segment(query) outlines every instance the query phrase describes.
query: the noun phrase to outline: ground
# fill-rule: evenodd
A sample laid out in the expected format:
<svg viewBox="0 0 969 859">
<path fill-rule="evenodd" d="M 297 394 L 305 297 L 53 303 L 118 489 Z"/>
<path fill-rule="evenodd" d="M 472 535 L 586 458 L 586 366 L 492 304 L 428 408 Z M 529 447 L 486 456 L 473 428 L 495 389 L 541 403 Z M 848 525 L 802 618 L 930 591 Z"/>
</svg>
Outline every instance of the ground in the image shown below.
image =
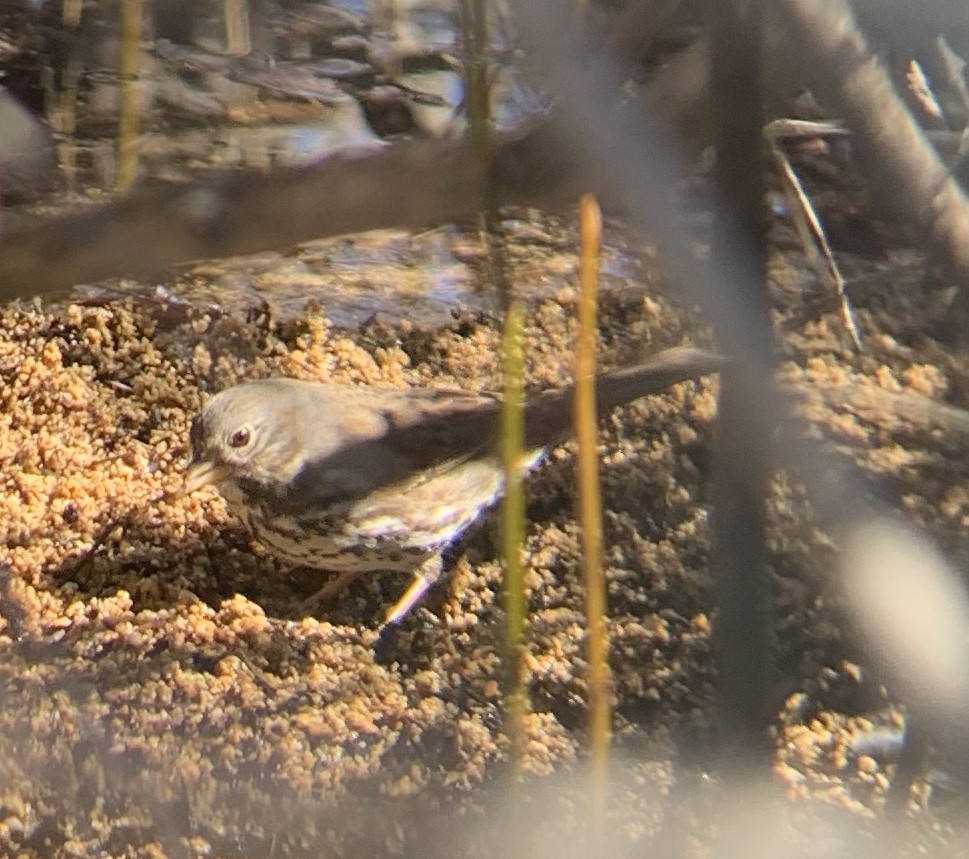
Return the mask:
<svg viewBox="0 0 969 859">
<path fill-rule="evenodd" d="M 275 375 L 395 387 L 419 385 L 495 390 L 500 387 L 500 324 L 486 297 L 466 292 L 463 311 L 407 314 L 381 289 L 408 290 L 426 238 L 382 234 L 315 245 L 300 252 L 303 295 L 285 301 L 211 292 L 217 269 L 203 267 L 167 286 L 193 299 L 125 283 L 51 304 L 3 307 L 0 329 L 2 525 L 7 553 L 0 585 L 0 768 L 0 851 L 28 856 L 482 855 L 509 845 L 579 856 L 588 819 L 581 776 L 586 747 L 581 573 L 572 445 L 555 450 L 529 483 L 526 576 L 529 715 L 523 785 L 507 788 L 508 740 L 503 730 L 501 569 L 491 516 L 453 549 L 446 579 L 402 627 L 392 662 L 373 658 L 374 626 L 405 581 L 380 575 L 358 583 L 318 617 L 304 617 L 299 603 L 321 585 L 318 574 L 284 569 L 248 538 L 214 491 L 182 494 L 189 423 L 208 395 L 242 379 Z M 629 856 L 652 845 L 705 856 L 711 806 L 722 798 L 709 770 L 715 721 L 710 633 L 715 614 L 708 566 L 711 447 L 716 415 L 716 378 L 706 378 L 603 416 L 600 440 L 615 711 L 608 851 Z M 931 335 L 944 309 L 944 294 L 896 263 L 880 286 L 856 302 L 864 349 L 854 352 L 837 312 L 811 310 L 823 297 L 790 250 L 773 255 L 772 280 L 781 340 L 780 382 L 800 393 L 803 410 L 838 450 L 880 480 L 880 493 L 939 541 L 956 563 L 967 557 L 966 437 L 912 421 L 885 407 L 884 396 L 959 406 L 967 389 L 965 371 Z M 777 473 L 769 500 L 769 543 L 777 644 L 776 774 L 787 795 L 779 819 L 806 838 L 833 838 L 836 847 L 862 840 L 880 806 L 892 767 L 871 737 L 903 723 L 898 702 L 871 676 L 833 583 L 837 539 L 820 526 L 794 474 Z M 528 301 L 527 372 L 533 390 L 568 383 L 575 330 L 574 236 L 567 224 L 539 218 L 509 222 L 509 270 Z M 679 343 L 709 344 L 703 321 L 667 297 L 676 292 L 617 227 L 609 233 L 601 311 L 601 362 L 614 367 Z M 930 847 L 948 837 L 921 783 L 913 790 L 910 843 Z M 442 238 L 461 281 L 472 282 L 482 254 L 475 236 L 453 230 Z M 349 250 L 386 249 L 403 241 L 415 256 L 375 270 L 339 267 Z M 379 295 L 346 308 L 347 277 Z"/>
</svg>

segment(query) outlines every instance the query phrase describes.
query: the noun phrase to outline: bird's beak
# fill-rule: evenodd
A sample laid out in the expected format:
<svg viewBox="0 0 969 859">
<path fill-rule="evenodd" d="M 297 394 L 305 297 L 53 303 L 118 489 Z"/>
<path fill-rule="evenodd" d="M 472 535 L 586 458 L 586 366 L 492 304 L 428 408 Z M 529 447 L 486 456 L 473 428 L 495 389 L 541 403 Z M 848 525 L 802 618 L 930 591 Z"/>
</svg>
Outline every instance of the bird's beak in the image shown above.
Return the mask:
<svg viewBox="0 0 969 859">
<path fill-rule="evenodd" d="M 229 466 L 208 460 L 203 460 L 191 463 L 186 472 L 183 493 L 187 495 L 205 486 L 219 483 L 229 477 L 230 471 Z"/>
</svg>

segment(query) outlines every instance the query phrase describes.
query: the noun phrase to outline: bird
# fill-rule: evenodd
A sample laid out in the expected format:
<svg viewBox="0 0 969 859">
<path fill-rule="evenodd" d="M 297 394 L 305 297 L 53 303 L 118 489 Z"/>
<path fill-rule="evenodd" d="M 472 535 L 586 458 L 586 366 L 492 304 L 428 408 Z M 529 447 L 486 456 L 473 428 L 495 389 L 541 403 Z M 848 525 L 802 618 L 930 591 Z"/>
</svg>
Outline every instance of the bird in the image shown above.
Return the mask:
<svg viewBox="0 0 969 859">
<path fill-rule="evenodd" d="M 215 485 L 230 510 L 269 552 L 290 566 L 321 569 L 335 575 L 303 605 L 307 609 L 333 599 L 358 576 L 374 573 L 412 572 L 411 583 L 386 613 L 378 630 L 396 627 L 442 574 L 441 554 L 503 494 L 504 472 L 496 446 L 501 400 L 497 396 L 434 388 L 389 389 L 282 378 L 247 381 L 215 394 L 195 417 L 190 430 L 191 458 L 185 474 L 184 493 Z M 644 396 L 661 392 L 674 384 L 718 371 L 721 357 L 689 346 L 662 351 L 643 364 L 601 374 L 595 381 L 598 414 Z M 523 473 L 533 469 L 548 448 L 569 436 L 574 385 L 530 396 L 524 404 L 525 452 L 519 465 Z"/>
</svg>

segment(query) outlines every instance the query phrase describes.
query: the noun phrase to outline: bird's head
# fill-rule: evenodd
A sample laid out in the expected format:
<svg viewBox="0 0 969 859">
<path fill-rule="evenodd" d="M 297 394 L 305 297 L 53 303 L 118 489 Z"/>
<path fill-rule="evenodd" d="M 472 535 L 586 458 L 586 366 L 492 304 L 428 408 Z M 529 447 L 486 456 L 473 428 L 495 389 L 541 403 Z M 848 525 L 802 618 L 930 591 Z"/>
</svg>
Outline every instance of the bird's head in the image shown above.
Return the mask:
<svg viewBox="0 0 969 859">
<path fill-rule="evenodd" d="M 296 413 L 301 407 L 301 399 L 292 387 L 277 379 L 245 383 L 220 392 L 208 402 L 194 421 L 190 432 L 191 460 L 186 474 L 185 492 L 192 492 L 206 485 L 219 485 L 227 482 L 250 481 L 267 487 L 290 480 L 302 466 L 301 452 L 303 448 L 299 432 L 306 422 Z"/>
</svg>

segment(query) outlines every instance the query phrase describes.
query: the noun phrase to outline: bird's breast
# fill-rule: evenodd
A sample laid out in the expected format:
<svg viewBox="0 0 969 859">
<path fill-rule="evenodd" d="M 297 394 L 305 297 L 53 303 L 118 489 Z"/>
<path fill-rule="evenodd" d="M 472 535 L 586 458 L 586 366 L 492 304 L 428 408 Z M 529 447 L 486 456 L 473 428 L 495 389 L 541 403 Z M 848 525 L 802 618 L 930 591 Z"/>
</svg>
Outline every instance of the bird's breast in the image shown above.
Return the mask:
<svg viewBox="0 0 969 859">
<path fill-rule="evenodd" d="M 372 539 L 360 539 L 346 518 L 345 511 L 331 510 L 302 516 L 281 515 L 261 505 L 248 505 L 239 510 L 238 514 L 254 537 L 279 559 L 294 566 L 308 566 L 330 572 L 411 572 L 433 552 L 424 549 L 410 546 L 376 536 Z"/>
<path fill-rule="evenodd" d="M 278 504 L 270 493 L 248 493 L 245 486 L 230 480 L 218 487 L 231 510 L 244 522 L 254 537 L 275 555 L 289 564 L 309 566 L 335 572 L 352 571 L 410 571 L 457 539 L 503 491 L 503 474 L 495 458 L 487 457 L 449 463 L 445 467 L 416 473 L 408 480 L 377 489 L 357 500 L 308 504 L 299 509 L 282 498 Z M 536 450 L 526 465 L 532 465 L 539 458 Z"/>
</svg>

